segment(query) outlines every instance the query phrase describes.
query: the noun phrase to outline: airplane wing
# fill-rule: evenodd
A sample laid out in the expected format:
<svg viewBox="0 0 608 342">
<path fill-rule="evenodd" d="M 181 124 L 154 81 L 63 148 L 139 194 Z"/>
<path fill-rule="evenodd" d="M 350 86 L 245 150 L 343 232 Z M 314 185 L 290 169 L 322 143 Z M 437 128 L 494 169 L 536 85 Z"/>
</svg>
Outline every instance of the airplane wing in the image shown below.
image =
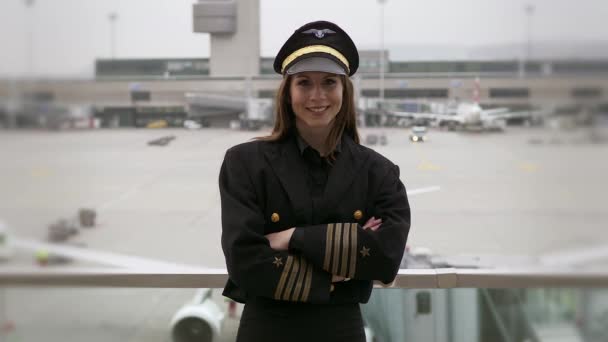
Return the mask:
<svg viewBox="0 0 608 342">
<path fill-rule="evenodd" d="M 410 190 L 407 191 L 407 195 L 410 196 L 431 192 L 437 191 L 441 190 L 439 186 L 431 186 L 429 187 L 421 188 Z"/>
<path fill-rule="evenodd" d="M 496 109 L 488 110 L 484 110 L 483 112 L 486 118 L 494 120 L 518 119 L 528 119 L 537 116 L 542 115 L 547 113 L 547 111 L 541 110 L 534 110 L 512 111 L 494 111 L 503 108 L 498 108 Z"/>
<path fill-rule="evenodd" d="M 509 108 L 503 107 L 499 107 L 501 108 L 495 108 L 482 110 L 483 115 L 490 116 L 495 116 L 499 114 L 509 113 Z"/>
<path fill-rule="evenodd" d="M 186 93 L 185 96 L 186 100 L 189 104 L 205 106 L 216 108 L 221 108 L 228 109 L 239 110 L 243 111 L 247 109 L 247 104 L 248 98 L 244 96 L 234 96 L 217 94 L 203 93 L 193 93 Z"/>
<path fill-rule="evenodd" d="M 401 118 L 416 119 L 424 119 L 432 121 L 436 121 L 439 123 L 455 122 L 456 123 L 464 123 L 464 119 L 462 116 L 458 115 L 445 114 L 433 113 L 407 112 L 399 112 L 395 111 L 390 113 L 389 115 Z"/>
<path fill-rule="evenodd" d="M 418 119 L 418 118 L 422 119 L 426 119 L 435 120 L 440 117 L 445 115 L 433 113 L 428 113 L 410 112 L 406 112 L 392 111 L 387 115 L 403 118 Z"/>
<path fill-rule="evenodd" d="M 82 247 L 73 246 L 66 244 L 50 243 L 18 238 L 13 238 L 12 243 L 17 248 L 34 252 L 43 250 L 48 253 L 74 259 L 102 264 L 106 266 L 111 266 L 123 268 L 144 269 L 164 269 L 188 271 L 205 271 L 210 269 L 208 268 L 157 260 L 141 257 L 103 251 L 97 251 Z"/>
<path fill-rule="evenodd" d="M 104 251 L 99 251 L 67 244 L 52 243 L 14 237 L 11 240 L 13 246 L 19 249 L 35 252 L 44 251 L 50 254 L 77 260 L 91 262 L 114 267 L 132 269 L 144 270 L 148 269 L 153 270 L 169 270 L 177 272 L 206 272 L 214 269 L 192 265 L 171 262 L 138 256 L 129 255 Z M 416 195 L 440 190 L 440 186 L 429 186 L 431 187 L 420 188 L 407 191 L 408 196 Z"/>
</svg>

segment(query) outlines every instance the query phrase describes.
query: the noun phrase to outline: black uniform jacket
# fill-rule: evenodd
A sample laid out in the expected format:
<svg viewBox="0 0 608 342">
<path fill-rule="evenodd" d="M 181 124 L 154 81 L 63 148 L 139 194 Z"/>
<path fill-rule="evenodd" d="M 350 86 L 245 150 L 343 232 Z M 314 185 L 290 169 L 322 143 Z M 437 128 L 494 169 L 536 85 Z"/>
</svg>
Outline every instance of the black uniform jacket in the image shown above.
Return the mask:
<svg viewBox="0 0 608 342">
<path fill-rule="evenodd" d="M 405 188 L 399 178 L 399 167 L 374 151 L 356 143 L 350 137 L 342 136 L 341 151 L 330 169 L 320 208 L 316 208 L 313 222 L 311 193 L 307 185 L 307 168 L 294 137 L 278 142 L 252 141 L 232 147 L 227 151 L 221 168 L 219 180 L 222 212 L 222 246 L 225 256 L 229 277 L 223 295 L 243 303 L 254 297 L 294 302 L 323 303 L 364 303 L 368 301 L 374 280 L 390 283 L 396 276 L 404 251 L 410 225 L 410 210 Z M 274 251 L 264 235 L 288 229 L 296 226 L 287 251 Z M 371 216 L 382 219 L 381 227 L 375 231 L 361 228 Z M 336 283 L 331 290 L 331 274 L 343 276 L 352 280 Z"/>
</svg>

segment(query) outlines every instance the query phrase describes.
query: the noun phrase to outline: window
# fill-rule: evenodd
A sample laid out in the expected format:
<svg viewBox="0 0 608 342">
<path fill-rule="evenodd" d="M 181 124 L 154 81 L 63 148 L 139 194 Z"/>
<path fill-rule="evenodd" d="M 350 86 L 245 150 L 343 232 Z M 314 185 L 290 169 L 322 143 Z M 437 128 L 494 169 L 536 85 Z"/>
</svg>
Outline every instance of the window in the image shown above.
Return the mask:
<svg viewBox="0 0 608 342">
<path fill-rule="evenodd" d="M 384 93 L 386 98 L 448 98 L 448 88 L 428 88 L 426 89 L 385 89 Z M 367 89 L 362 91 L 362 96 L 367 97 L 379 97 L 379 89 Z"/>
<path fill-rule="evenodd" d="M 572 96 L 576 98 L 593 98 L 600 97 L 602 92 L 600 88 L 594 87 L 582 87 L 578 88 L 574 88 L 571 92 Z"/>
<path fill-rule="evenodd" d="M 529 88 L 490 88 L 489 93 L 490 98 L 506 98 L 525 97 L 529 97 Z"/>
</svg>

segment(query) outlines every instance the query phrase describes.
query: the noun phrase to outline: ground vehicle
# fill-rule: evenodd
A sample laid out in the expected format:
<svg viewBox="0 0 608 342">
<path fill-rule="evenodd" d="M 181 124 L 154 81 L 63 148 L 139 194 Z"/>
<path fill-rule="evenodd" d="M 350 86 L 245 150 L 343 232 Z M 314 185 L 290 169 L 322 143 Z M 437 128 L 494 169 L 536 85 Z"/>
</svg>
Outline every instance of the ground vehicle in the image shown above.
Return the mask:
<svg viewBox="0 0 608 342">
<path fill-rule="evenodd" d="M 220 333 L 222 322 L 225 317 L 225 313 L 220 308 L 211 298 L 212 290 L 207 288 L 197 290 L 197 291 L 192 301 L 187 303 L 178 310 L 171 320 L 171 333 L 173 342 L 208 341 L 217 341 Z"/>
<path fill-rule="evenodd" d="M 165 120 L 155 120 L 147 123 L 145 127 L 148 128 L 165 128 L 169 126 L 168 122 Z"/>
<path fill-rule="evenodd" d="M 9 230 L 7 225 L 0 220 L 0 260 L 7 260 L 11 258 L 13 254 L 13 248 L 12 241 Z"/>
<path fill-rule="evenodd" d="M 192 120 L 185 120 L 184 123 L 184 128 L 194 130 L 203 128 L 202 127 L 202 126 L 199 122 Z"/>
<path fill-rule="evenodd" d="M 410 138 L 411 142 L 423 142 L 427 140 L 427 128 L 423 126 L 414 126 L 411 131 Z"/>
<path fill-rule="evenodd" d="M 175 136 L 165 136 L 163 137 L 149 141 L 148 144 L 149 145 L 161 146 L 165 146 L 175 139 Z"/>
</svg>

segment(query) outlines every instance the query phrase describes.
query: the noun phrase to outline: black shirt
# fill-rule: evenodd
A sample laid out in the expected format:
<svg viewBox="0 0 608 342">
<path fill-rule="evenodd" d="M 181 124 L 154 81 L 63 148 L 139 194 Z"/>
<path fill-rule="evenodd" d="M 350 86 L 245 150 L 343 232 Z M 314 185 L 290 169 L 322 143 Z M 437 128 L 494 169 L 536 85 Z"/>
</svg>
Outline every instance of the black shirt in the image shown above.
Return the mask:
<svg viewBox="0 0 608 342">
<path fill-rule="evenodd" d="M 320 218 L 318 215 L 327 181 L 332 164 L 326 157 L 322 157 L 319 152 L 307 143 L 300 135 L 296 135 L 298 147 L 307 167 L 307 174 L 308 176 L 306 180 L 308 189 L 310 189 L 310 193 L 312 201 L 312 222 L 318 223 Z M 337 158 L 339 155 L 341 144 L 338 144 L 334 154 Z"/>
</svg>

